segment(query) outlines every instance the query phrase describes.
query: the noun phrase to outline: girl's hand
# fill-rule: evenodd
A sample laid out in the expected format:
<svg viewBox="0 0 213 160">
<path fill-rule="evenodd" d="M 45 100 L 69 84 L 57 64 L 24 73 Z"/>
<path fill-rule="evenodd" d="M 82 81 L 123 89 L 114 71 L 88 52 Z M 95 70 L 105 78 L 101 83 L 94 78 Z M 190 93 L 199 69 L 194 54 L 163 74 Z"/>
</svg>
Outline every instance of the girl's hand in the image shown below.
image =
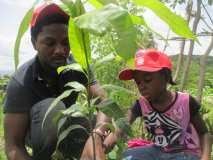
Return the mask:
<svg viewBox="0 0 213 160">
<path fill-rule="evenodd" d="M 200 160 L 211 160 L 211 158 L 207 156 L 202 156 Z"/>
<path fill-rule="evenodd" d="M 103 143 L 104 149 L 105 149 L 105 153 L 109 153 L 113 148 L 117 141 L 117 139 L 115 135 L 114 133 L 113 135 L 112 131 L 105 139 Z"/>
</svg>

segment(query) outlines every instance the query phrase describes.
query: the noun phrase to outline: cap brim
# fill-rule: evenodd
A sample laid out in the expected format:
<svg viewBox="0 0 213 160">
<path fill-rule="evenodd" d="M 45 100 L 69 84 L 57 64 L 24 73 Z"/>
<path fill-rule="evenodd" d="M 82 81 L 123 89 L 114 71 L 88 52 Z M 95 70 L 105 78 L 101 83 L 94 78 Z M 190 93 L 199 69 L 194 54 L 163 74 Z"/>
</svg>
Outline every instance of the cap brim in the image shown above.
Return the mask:
<svg viewBox="0 0 213 160">
<path fill-rule="evenodd" d="M 131 80 L 133 77 L 133 73 L 132 75 L 133 70 L 131 69 L 126 69 L 122 70 L 119 74 L 119 76 L 118 76 L 120 80 Z"/>
<path fill-rule="evenodd" d="M 142 67 L 139 69 L 125 69 L 120 72 L 118 77 L 119 77 L 120 80 L 129 80 L 133 79 L 133 71 L 135 70 L 149 72 L 155 72 L 160 70 L 163 68 L 156 68 L 146 67 Z"/>
<path fill-rule="evenodd" d="M 162 69 L 162 67 L 158 68 L 150 67 L 141 66 L 138 70 L 137 67 L 135 70 L 149 72 L 154 72 L 158 71 Z"/>
</svg>

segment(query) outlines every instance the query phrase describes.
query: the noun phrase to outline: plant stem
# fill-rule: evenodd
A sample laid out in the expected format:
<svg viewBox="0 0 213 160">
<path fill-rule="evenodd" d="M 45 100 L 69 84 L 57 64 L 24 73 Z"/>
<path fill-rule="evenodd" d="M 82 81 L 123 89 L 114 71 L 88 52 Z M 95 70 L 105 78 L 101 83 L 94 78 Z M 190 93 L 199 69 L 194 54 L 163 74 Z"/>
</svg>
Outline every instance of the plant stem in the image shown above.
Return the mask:
<svg viewBox="0 0 213 160">
<path fill-rule="evenodd" d="M 91 96 L 91 94 L 89 90 L 89 86 L 90 88 L 89 84 L 91 83 L 91 74 L 90 70 L 88 57 L 88 53 L 86 45 L 86 42 L 84 30 L 82 30 L 82 34 L 83 44 L 85 56 L 86 63 L 88 76 L 88 81 L 87 92 L 87 96 L 88 108 L 92 107 L 91 106 L 90 100 Z M 89 110 L 89 119 L 90 129 L 90 133 L 92 133 L 93 127 L 92 122 L 92 118 L 93 114 L 92 110 Z M 95 141 L 94 136 L 95 135 L 91 134 L 93 147 L 93 159 L 96 160 L 95 145 Z"/>
</svg>

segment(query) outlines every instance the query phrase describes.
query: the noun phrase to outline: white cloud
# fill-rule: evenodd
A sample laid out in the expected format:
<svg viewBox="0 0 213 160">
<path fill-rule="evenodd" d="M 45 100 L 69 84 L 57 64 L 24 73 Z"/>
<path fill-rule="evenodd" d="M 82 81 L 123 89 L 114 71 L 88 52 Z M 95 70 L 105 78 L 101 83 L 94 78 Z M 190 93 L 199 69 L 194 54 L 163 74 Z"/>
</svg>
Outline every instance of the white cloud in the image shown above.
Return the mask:
<svg viewBox="0 0 213 160">
<path fill-rule="evenodd" d="M 6 4 L 15 6 L 23 8 L 28 8 L 35 2 L 32 0 L 1 0 L 2 2 Z"/>
</svg>

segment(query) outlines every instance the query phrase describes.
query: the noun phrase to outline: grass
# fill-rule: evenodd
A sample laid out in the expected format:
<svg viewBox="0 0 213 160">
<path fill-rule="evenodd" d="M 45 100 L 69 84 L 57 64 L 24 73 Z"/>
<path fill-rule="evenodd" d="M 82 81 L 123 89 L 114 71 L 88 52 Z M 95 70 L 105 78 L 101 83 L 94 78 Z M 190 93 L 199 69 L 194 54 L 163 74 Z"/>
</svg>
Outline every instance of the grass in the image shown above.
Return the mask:
<svg viewBox="0 0 213 160">
<path fill-rule="evenodd" d="M 6 160 L 6 156 L 4 150 L 4 140 L 3 125 L 3 111 L 2 113 L 3 105 L 2 107 L 3 101 L 3 95 L 4 94 L 0 93 L 0 160 Z"/>
</svg>

